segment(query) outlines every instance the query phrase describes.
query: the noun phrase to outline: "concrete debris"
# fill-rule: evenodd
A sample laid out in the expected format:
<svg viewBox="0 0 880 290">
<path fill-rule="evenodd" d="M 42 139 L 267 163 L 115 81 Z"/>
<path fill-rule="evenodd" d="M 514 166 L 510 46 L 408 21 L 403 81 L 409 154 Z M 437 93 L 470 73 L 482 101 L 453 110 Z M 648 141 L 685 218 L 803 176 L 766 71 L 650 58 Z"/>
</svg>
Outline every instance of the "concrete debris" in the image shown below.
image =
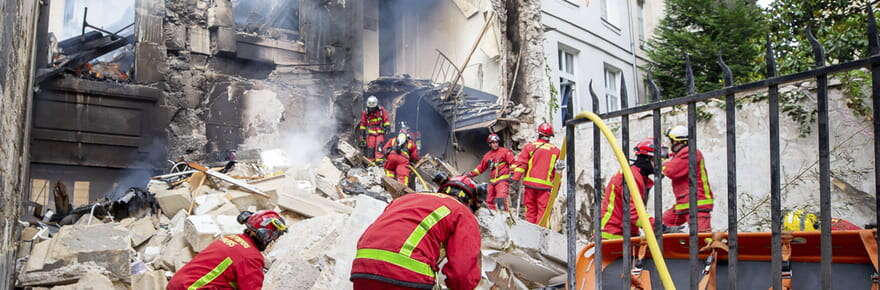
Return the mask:
<svg viewBox="0 0 880 290">
<path fill-rule="evenodd" d="M 54 289 L 83 289 L 91 284 L 102 289 L 165 289 L 169 278 L 220 236 L 242 233 L 246 228 L 235 219 L 241 211 L 275 210 L 283 216 L 289 225 L 288 234 L 283 236 L 265 252 L 267 273 L 264 282 L 265 289 L 352 289 L 348 276 L 360 235 L 384 210 L 390 200 L 413 191 L 385 175 L 380 167 L 363 167 L 351 161 L 362 157 L 358 151 L 341 140 L 337 145 L 346 157 L 324 158 L 314 167 L 302 169 L 288 168 L 281 172 L 266 174 L 259 165 L 252 164 L 234 168 L 223 175 L 217 169 L 197 168 L 196 172 L 169 179 L 156 178 L 148 184 L 164 214 L 124 219 L 120 221 L 92 219 L 89 225 L 87 213 L 75 225 L 63 226 L 53 238 L 34 244 L 21 273 L 19 287 L 45 286 Z M 529 289 L 547 286 L 550 281 L 565 273 L 565 243 L 562 235 L 522 221 L 512 225 L 507 224 L 506 215 L 492 215 L 483 209 L 477 216 L 482 229 L 483 279 L 478 289 Z M 452 175 L 456 170 L 441 160 L 427 156 L 418 169 L 424 174 L 443 172 Z M 28 236 L 32 238 L 39 229 L 29 227 Z"/>
<path fill-rule="evenodd" d="M 340 139 L 340 140 L 337 144 L 337 148 L 341 154 L 350 164 L 354 166 L 358 166 L 362 165 L 364 161 L 362 151 L 353 146 L 348 142 L 344 140 Z"/>
<path fill-rule="evenodd" d="M 164 271 L 152 270 L 154 271 L 148 271 L 144 273 L 132 276 L 132 289 L 145 290 L 162 290 L 166 289 L 168 282 L 165 277 Z"/>
<path fill-rule="evenodd" d="M 112 281 L 106 276 L 99 272 L 94 272 L 90 271 L 85 273 L 75 284 L 59 286 L 51 288 L 54 290 L 95 290 L 114 289 L 114 285 Z M 136 288 L 139 289 L 147 289 L 145 288 Z"/>
<path fill-rule="evenodd" d="M 154 194 L 163 212 L 166 216 L 171 217 L 180 210 L 187 210 L 193 201 L 190 193 L 190 189 L 188 183 L 183 183 L 172 189 L 168 189 L 168 185 L 166 183 L 157 181 L 151 181 L 148 185 L 148 190 Z"/>
</svg>

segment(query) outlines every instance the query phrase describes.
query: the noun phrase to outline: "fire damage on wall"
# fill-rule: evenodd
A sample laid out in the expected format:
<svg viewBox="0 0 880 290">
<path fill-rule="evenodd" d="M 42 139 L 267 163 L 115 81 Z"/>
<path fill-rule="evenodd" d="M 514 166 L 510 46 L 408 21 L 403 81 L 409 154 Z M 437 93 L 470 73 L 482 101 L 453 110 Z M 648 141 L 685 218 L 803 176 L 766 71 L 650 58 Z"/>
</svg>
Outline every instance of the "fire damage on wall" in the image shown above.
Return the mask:
<svg viewBox="0 0 880 290">
<path fill-rule="evenodd" d="M 26 205 L 16 267 L 18 287 L 41 289 L 85 286 L 133 289 L 164 289 L 169 277 L 218 236 L 243 231 L 234 218 L 240 211 L 276 210 L 292 225 L 290 232 L 267 251 L 267 289 L 350 289 L 348 274 L 359 234 L 380 214 L 388 202 L 408 192 L 437 190 L 430 177 L 439 172 L 454 176 L 472 169 L 486 149 L 485 136 L 492 131 L 501 135 L 507 146 L 516 149 L 529 139 L 545 108 L 542 88 L 546 85 L 538 1 L 486 1 L 481 9 L 487 23 L 469 52 L 476 51 L 486 31 L 494 31 L 498 50 L 489 60 L 498 70 L 497 89 L 482 90 L 483 72 L 478 83 L 467 61 L 445 57 L 433 66 L 447 70 L 446 76 L 412 77 L 404 67 L 385 68 L 381 77 L 364 80 L 368 64 L 362 31 L 403 24 L 397 18 L 371 19 L 362 12 L 369 1 L 257 0 L 133 0 L 130 24 L 111 30 L 87 22 L 109 11 L 83 11 L 81 33 L 61 39 L 46 30 L 51 5 L 73 5 L 71 1 L 50 1 L 42 7 L 38 38 L 47 39 L 44 51 L 38 51 L 37 86 L 33 110 L 29 199 Z M 524 222 L 513 214 L 481 210 L 478 215 L 483 237 L 481 289 L 523 289 L 560 284 L 565 268 L 562 234 Z M 377 96 L 392 120 L 391 133 L 408 128 L 425 156 L 414 166 L 409 187 L 389 177 L 357 148 L 356 124 L 368 96 Z M 420 57 L 431 58 L 444 54 L 439 48 L 416 52 Z M 447 1 L 461 8 L 474 1 Z M 363 19 L 349 23 L 338 19 Z"/>
</svg>

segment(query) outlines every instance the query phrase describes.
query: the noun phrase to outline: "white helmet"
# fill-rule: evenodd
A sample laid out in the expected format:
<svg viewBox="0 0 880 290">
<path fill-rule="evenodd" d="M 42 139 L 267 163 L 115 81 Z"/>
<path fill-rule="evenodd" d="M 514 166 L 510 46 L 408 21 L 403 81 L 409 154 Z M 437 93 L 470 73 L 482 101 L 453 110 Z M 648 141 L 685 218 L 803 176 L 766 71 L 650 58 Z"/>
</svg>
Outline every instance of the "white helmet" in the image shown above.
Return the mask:
<svg viewBox="0 0 880 290">
<path fill-rule="evenodd" d="M 366 106 L 369 108 L 376 108 L 378 105 L 378 101 L 377 97 L 370 95 L 372 96 L 369 96 L 366 102 Z"/>
<path fill-rule="evenodd" d="M 687 141 L 689 136 L 688 132 L 688 128 L 684 126 L 679 125 L 668 129 L 665 134 L 670 140 L 674 141 L 685 142 Z"/>
</svg>

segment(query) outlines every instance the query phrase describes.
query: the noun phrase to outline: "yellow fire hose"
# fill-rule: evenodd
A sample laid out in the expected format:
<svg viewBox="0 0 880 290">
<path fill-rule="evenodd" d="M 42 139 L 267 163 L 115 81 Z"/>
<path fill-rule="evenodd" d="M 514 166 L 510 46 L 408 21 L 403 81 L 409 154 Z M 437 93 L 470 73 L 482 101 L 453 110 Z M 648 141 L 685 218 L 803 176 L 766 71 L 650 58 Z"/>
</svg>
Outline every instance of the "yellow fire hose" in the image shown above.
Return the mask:
<svg viewBox="0 0 880 290">
<path fill-rule="evenodd" d="M 431 191 L 432 189 L 422 177 L 416 168 L 415 169 L 412 165 L 408 165 L 408 166 L 416 176 L 417 178 L 426 190 Z"/>
<path fill-rule="evenodd" d="M 634 205 L 638 213 L 638 224 L 644 230 L 648 245 L 650 251 L 664 288 L 672 290 L 676 289 L 670 275 L 661 251 L 658 244 L 646 210 L 644 204 L 627 160 L 616 139 L 613 133 L 605 124 L 599 116 L 591 112 L 581 112 L 575 116 L 574 120 L 581 119 L 590 119 L 607 139 L 621 168 Z"/>
</svg>

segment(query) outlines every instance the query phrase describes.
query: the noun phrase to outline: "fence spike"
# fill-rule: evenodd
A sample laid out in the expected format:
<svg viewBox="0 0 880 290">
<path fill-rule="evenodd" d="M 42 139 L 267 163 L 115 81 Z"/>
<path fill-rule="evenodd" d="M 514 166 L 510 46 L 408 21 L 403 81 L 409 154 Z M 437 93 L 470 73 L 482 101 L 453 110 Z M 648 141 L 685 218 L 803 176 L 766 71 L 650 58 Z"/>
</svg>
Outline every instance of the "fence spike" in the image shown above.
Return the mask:
<svg viewBox="0 0 880 290">
<path fill-rule="evenodd" d="M 880 53 L 880 44 L 878 44 L 878 39 L 876 19 L 871 2 L 870 0 L 866 7 L 868 19 L 868 33 L 869 47 L 870 55 L 875 55 Z"/>
<path fill-rule="evenodd" d="M 696 91 L 693 71 L 690 59 L 690 54 L 686 54 L 685 57 L 686 76 L 687 84 L 687 95 L 692 95 L 696 93 Z"/>
<path fill-rule="evenodd" d="M 722 70 L 723 74 L 724 86 L 728 87 L 733 85 L 733 79 L 732 72 L 728 65 L 725 63 L 722 55 L 720 51 L 719 50 L 718 57 L 718 63 Z"/>
<path fill-rule="evenodd" d="M 821 67 L 825 66 L 825 50 L 821 43 L 815 37 L 812 32 L 812 28 L 811 26 L 806 29 L 806 35 L 810 43 L 814 55 L 815 63 L 817 67 Z"/>
<path fill-rule="evenodd" d="M 775 54 L 771 40 L 770 36 L 768 33 L 766 43 L 766 51 L 765 60 L 767 65 L 767 69 L 766 73 L 768 78 L 776 76 L 778 72 L 775 58 Z"/>
<path fill-rule="evenodd" d="M 588 86 L 592 101 L 593 101 L 593 104 L 599 104 L 599 99 L 592 86 L 593 80 L 591 79 Z M 599 112 L 599 108 L 594 106 L 593 111 L 598 114 Z"/>
<path fill-rule="evenodd" d="M 661 92 L 659 88 L 654 80 L 653 75 L 652 73 L 648 73 L 648 84 L 651 91 L 651 101 L 654 102 L 658 102 L 661 98 Z"/>
</svg>

